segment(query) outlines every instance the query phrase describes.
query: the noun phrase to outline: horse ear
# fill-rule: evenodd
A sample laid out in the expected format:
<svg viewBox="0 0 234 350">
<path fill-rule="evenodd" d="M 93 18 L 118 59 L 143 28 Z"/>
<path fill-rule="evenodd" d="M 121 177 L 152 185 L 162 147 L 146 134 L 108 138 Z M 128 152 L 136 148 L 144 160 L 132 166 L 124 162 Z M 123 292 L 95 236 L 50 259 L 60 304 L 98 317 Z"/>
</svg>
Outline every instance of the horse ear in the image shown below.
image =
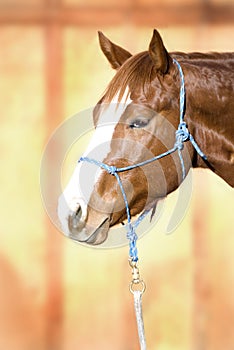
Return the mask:
<svg viewBox="0 0 234 350">
<path fill-rule="evenodd" d="M 156 70 L 160 71 L 161 73 L 166 74 L 168 70 L 169 64 L 169 55 L 167 51 L 164 46 L 162 39 L 160 35 L 156 29 L 154 29 L 152 38 L 149 47 L 149 54 L 151 58 L 155 65 Z"/>
<path fill-rule="evenodd" d="M 129 52 L 117 45 L 111 42 L 102 32 L 98 32 L 99 37 L 99 41 L 101 49 L 106 57 L 110 63 L 112 67 L 112 68 L 117 69 L 122 66 L 122 65 L 128 58 L 132 56 Z"/>
</svg>

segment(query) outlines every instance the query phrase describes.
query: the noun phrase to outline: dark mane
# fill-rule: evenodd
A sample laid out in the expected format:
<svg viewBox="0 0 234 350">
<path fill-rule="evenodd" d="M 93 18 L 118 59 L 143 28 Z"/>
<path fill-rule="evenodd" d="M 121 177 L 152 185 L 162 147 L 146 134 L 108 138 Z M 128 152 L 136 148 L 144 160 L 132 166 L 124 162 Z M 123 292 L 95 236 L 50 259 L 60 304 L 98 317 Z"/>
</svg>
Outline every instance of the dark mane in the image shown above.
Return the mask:
<svg viewBox="0 0 234 350">
<path fill-rule="evenodd" d="M 147 51 L 145 51 L 133 56 L 126 61 L 119 69 L 114 77 L 109 84 L 106 90 L 104 95 L 103 102 L 110 103 L 119 92 L 118 98 L 119 102 L 121 100 L 128 86 L 131 90 L 131 87 L 144 89 L 151 81 L 152 73 L 154 65 Z"/>
</svg>

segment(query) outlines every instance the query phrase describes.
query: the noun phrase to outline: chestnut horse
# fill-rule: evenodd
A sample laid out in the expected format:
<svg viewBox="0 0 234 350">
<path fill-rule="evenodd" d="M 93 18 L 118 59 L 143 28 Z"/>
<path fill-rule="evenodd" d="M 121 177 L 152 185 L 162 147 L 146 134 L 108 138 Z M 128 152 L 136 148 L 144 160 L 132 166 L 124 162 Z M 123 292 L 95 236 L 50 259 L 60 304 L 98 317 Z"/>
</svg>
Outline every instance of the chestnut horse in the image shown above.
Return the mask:
<svg viewBox="0 0 234 350">
<path fill-rule="evenodd" d="M 176 61 L 182 68 L 186 91 L 186 98 L 184 110 L 184 119 L 189 133 L 206 156 L 205 160 L 199 156 L 197 149 L 191 142 L 184 143 L 181 148 L 183 163 L 181 168 L 181 160 L 177 152 L 168 155 L 155 162 L 119 173 L 131 216 L 135 216 L 151 208 L 155 208 L 158 201 L 179 187 L 183 179 L 182 172 L 186 175 L 190 168 L 208 168 L 226 181 L 230 186 L 234 187 L 234 53 L 168 53 L 158 32 L 154 30 L 148 51 L 133 55 L 124 49 L 113 43 L 99 32 L 100 47 L 116 73 L 105 93 L 94 109 L 93 118 L 96 130 L 90 146 L 85 154 L 99 160 L 100 164 L 121 168 L 140 163 L 165 152 L 173 147 L 175 140 L 175 133 L 180 121 L 180 104 L 181 76 Z M 126 220 L 126 204 L 115 176 L 101 167 L 93 180 L 81 183 L 81 177 L 86 178 L 91 171 L 96 171 L 86 162 L 79 162 L 70 181 L 59 199 L 58 213 L 64 233 L 81 242 L 92 244 L 100 244 L 106 240 L 110 228 Z M 104 145 L 105 151 L 101 153 L 100 143 Z M 85 196 L 82 186 L 88 187 Z"/>
</svg>

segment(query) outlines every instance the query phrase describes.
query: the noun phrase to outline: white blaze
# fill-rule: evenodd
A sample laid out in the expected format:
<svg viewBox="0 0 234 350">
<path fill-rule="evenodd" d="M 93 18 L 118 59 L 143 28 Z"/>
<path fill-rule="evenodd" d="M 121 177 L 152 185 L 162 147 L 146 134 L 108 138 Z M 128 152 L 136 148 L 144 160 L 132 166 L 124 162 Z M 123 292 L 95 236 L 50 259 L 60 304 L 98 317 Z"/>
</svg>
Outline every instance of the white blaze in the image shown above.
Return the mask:
<svg viewBox="0 0 234 350">
<path fill-rule="evenodd" d="M 83 156 L 91 157 L 102 162 L 110 151 L 110 145 L 115 127 L 128 104 L 132 102 L 130 98 L 126 98 L 128 91 L 127 89 L 122 99 L 118 104 L 118 94 L 113 100 L 103 111 L 99 117 L 98 124 L 88 147 L 84 153 Z M 85 220 L 87 213 L 87 205 L 95 184 L 95 182 L 89 185 L 85 192 L 85 197 L 83 193 L 84 193 L 80 187 L 80 179 L 81 167 L 82 167 L 88 164 L 82 162 L 77 164 L 72 176 L 63 193 L 59 198 L 58 209 L 58 216 L 61 223 L 63 232 L 68 235 L 69 234 L 68 225 L 68 217 L 71 211 L 76 211 L 79 203 L 82 209 L 82 219 Z M 96 181 L 98 177 L 96 174 L 95 181 Z"/>
</svg>

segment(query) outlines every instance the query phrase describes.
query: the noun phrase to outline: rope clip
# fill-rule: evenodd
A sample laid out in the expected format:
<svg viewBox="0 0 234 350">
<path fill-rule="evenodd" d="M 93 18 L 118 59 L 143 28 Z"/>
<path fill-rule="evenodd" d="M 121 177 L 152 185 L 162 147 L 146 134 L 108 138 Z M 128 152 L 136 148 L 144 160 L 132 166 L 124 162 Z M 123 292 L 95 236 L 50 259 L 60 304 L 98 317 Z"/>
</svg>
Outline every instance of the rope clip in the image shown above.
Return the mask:
<svg viewBox="0 0 234 350">
<path fill-rule="evenodd" d="M 141 279 L 139 269 L 137 265 L 137 261 L 133 261 L 130 257 L 129 262 L 129 264 L 132 269 L 132 281 L 130 282 L 129 289 L 132 294 L 133 294 L 137 291 L 140 292 L 141 296 L 145 291 L 146 287 L 145 282 Z"/>
</svg>

